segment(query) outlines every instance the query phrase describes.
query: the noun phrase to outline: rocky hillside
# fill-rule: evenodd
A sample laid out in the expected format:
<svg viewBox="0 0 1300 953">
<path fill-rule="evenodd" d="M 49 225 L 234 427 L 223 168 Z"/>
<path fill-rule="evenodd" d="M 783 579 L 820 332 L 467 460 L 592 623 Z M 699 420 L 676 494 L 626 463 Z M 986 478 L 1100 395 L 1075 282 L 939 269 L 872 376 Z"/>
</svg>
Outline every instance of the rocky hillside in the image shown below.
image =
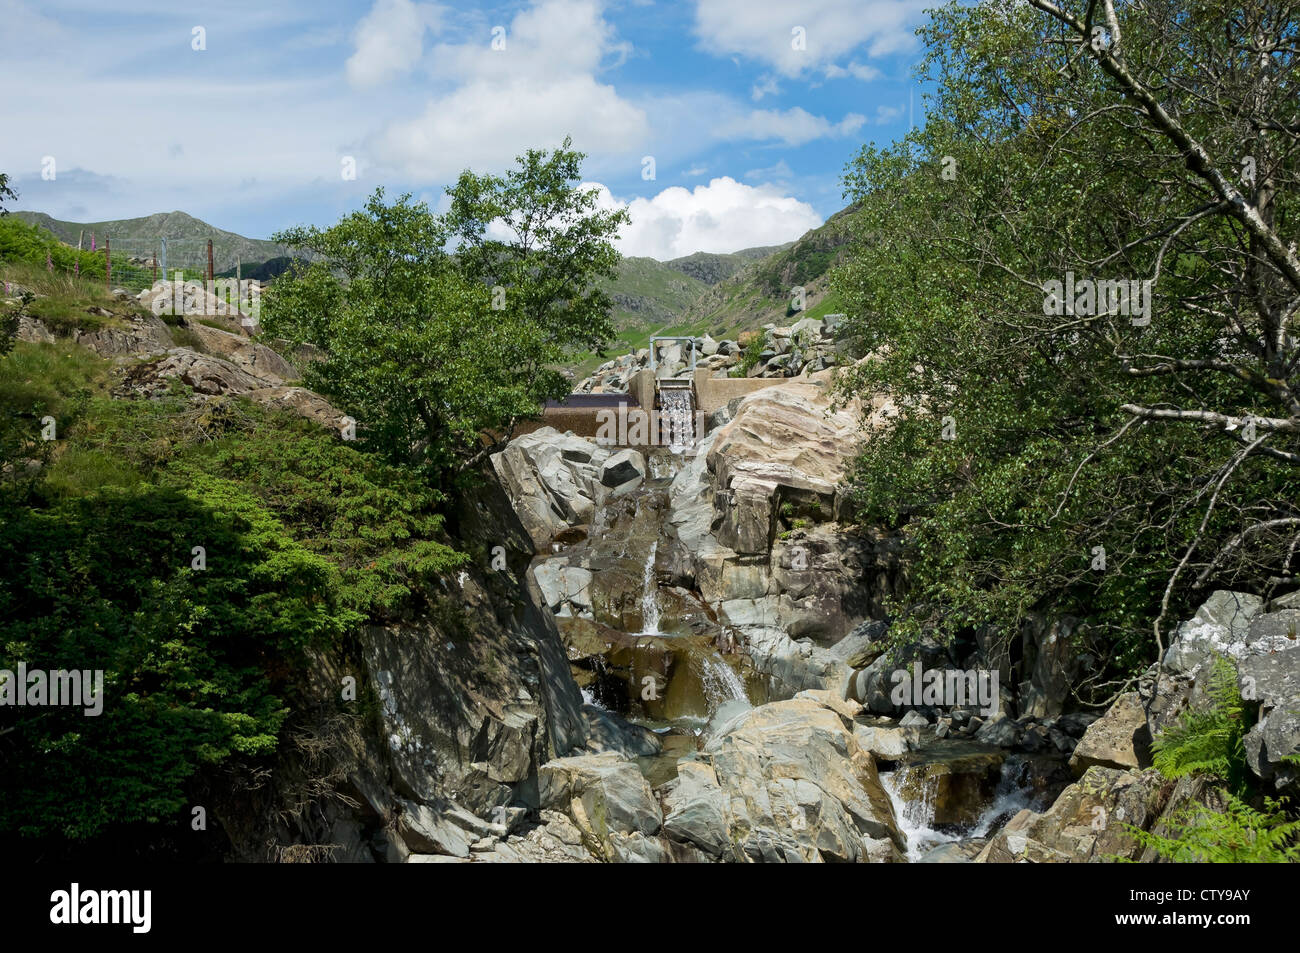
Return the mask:
<svg viewBox="0 0 1300 953">
<path fill-rule="evenodd" d="M 532 572 L 559 628 L 575 677 L 589 699 L 657 733 L 640 750 L 641 763 L 673 762 L 671 770 L 633 771 L 628 751 L 556 762 L 547 837 L 556 844 L 570 831 L 572 859 L 707 859 L 753 861 L 1091 862 L 1171 859 L 1191 817 L 1215 817 L 1232 806 L 1222 784 L 1200 775 L 1180 776 L 1171 755 L 1157 763 L 1153 750 L 1173 751 L 1185 726 L 1236 718 L 1244 731 L 1240 768 L 1271 792 L 1295 792 L 1300 733 L 1300 621 L 1292 595 L 1265 606 L 1256 596 L 1218 591 L 1181 628 L 1159 664 L 1101 714 L 1079 705 L 1072 688 L 1092 674 L 1075 619 L 1032 617 L 1011 637 L 987 631 L 956 645 L 925 641 L 900 650 L 889 641 L 888 600 L 907 595 L 905 540 L 857 521 L 842 492 L 846 470 L 860 444 L 859 414 L 886 428 L 894 410 L 883 396 L 866 407 L 831 407 L 829 370 L 792 377 L 734 402 L 680 459 L 663 448 L 620 451 L 546 428 L 514 441 L 493 463 L 536 548 Z M 986 697 L 922 696 L 921 673 L 988 677 Z M 1222 713 L 1224 678 L 1232 695 L 1250 696 L 1240 714 Z M 899 674 L 919 683 L 916 697 L 898 696 Z M 715 671 L 720 662 L 736 674 L 727 691 Z"/>
<path fill-rule="evenodd" d="M 1159 663 L 1101 714 L 1079 709 L 1070 688 L 1090 675 L 1068 619 L 1034 618 L 1010 638 L 986 633 L 965 643 L 891 646 L 887 605 L 909 586 L 903 539 L 858 521 L 844 491 L 846 471 L 860 445 L 862 416 L 886 428 L 895 410 L 884 396 L 863 405 L 833 404 L 834 366 L 815 371 L 806 361 L 799 373 L 731 403 L 686 452 L 610 447 L 545 428 L 514 440 L 448 509 L 444 541 L 472 558 L 431 578 L 422 608 L 357 624 L 344 641 L 312 650 L 284 690 L 293 701 L 292 727 L 272 754 L 231 773 L 205 776 L 192 794 L 212 811 L 211 854 L 225 859 L 458 862 L 1059 862 L 1167 859 L 1191 809 L 1220 816 L 1237 809 L 1222 787 L 1200 776 L 1170 777 L 1169 743 L 1190 720 L 1226 718 L 1242 727 L 1241 770 L 1279 795 L 1294 792 L 1300 736 L 1300 611 L 1291 595 L 1267 605 L 1251 594 L 1216 591 L 1181 628 Z M 124 409 L 183 399 L 197 410 L 200 428 L 217 428 L 247 401 L 271 414 L 305 418 L 332 445 L 345 441 L 346 421 L 334 407 L 296 382 L 310 354 L 283 355 L 231 317 L 158 317 L 125 291 L 83 307 L 81 316 L 51 324 L 49 299 L 12 284 L 3 305 L 15 318 L 19 351 L 34 355 L 72 347 L 102 362 L 111 400 Z M 988 698 L 897 698 L 897 674 L 956 670 L 998 674 Z M 812 324 L 756 338 L 765 345 L 821 347 L 824 327 Z M 1248 698 L 1236 713 L 1222 714 L 1224 679 Z M 337 700 L 350 678 L 354 683 L 359 706 Z"/>
</svg>

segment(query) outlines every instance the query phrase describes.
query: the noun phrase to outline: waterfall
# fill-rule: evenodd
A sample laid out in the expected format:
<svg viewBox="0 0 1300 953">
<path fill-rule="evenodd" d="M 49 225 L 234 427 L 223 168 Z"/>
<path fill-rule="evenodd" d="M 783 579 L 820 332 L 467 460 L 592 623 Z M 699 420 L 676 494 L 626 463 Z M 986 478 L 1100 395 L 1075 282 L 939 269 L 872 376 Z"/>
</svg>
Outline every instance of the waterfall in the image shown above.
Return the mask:
<svg viewBox="0 0 1300 953">
<path fill-rule="evenodd" d="M 1002 763 L 999 781 L 992 799 L 972 825 L 958 830 L 934 830 L 934 803 L 938 787 L 938 776 L 926 776 L 921 783 L 921 798 L 910 800 L 904 797 L 905 782 L 913 771 L 925 772 L 925 764 L 904 765 L 891 772 L 881 772 L 879 777 L 894 806 L 900 830 L 907 840 L 907 861 L 916 862 L 929 848 L 965 839 L 988 837 L 1022 809 L 1035 807 L 1031 794 L 1019 782 L 1018 775 L 1023 763 L 1021 759 L 1009 757 Z"/>
<path fill-rule="evenodd" d="M 657 587 L 654 575 L 654 570 L 657 548 L 657 539 L 650 546 L 647 560 L 645 564 L 643 578 L 642 615 L 642 629 L 641 634 L 658 634 L 660 616 L 657 595 Z"/>
<path fill-rule="evenodd" d="M 694 442 L 694 406 L 693 393 L 690 388 L 662 388 L 660 392 L 661 414 L 661 425 L 667 432 L 667 441 L 670 451 L 676 455 L 681 453 Z"/>
<path fill-rule="evenodd" d="M 704 657 L 701 664 L 701 685 L 711 712 L 716 711 L 719 706 L 726 702 L 735 700 L 748 702 L 748 695 L 744 684 L 733 668 L 726 663 L 717 652 L 712 655 Z"/>
<path fill-rule="evenodd" d="M 912 766 L 903 766 L 892 772 L 881 772 L 879 777 L 893 804 L 899 829 L 906 839 L 907 849 L 906 857 L 909 862 L 916 862 L 926 850 L 941 843 L 958 840 L 956 836 L 934 830 L 932 826 L 934 815 L 934 800 L 937 793 L 938 777 L 925 777 L 920 784 L 921 795 L 919 799 L 908 800 L 903 796 L 904 783 L 912 772 L 926 770 L 924 765 Z"/>
</svg>

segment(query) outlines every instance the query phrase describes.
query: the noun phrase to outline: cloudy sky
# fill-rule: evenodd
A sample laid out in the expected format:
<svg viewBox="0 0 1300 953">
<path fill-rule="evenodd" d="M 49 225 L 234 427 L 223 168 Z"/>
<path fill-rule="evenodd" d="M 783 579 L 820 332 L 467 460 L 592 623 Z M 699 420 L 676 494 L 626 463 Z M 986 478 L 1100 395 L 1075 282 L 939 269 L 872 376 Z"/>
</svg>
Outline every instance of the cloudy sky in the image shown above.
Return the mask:
<svg viewBox="0 0 1300 953">
<path fill-rule="evenodd" d="M 445 188 L 463 168 L 500 172 L 528 147 L 554 147 L 567 133 L 587 156 L 583 175 L 633 215 L 620 243 L 623 253 L 665 259 L 701 250 L 723 252 L 792 240 L 843 206 L 839 178 L 845 163 L 865 141 L 886 142 L 905 134 L 914 93 L 910 70 L 920 55 L 914 32 L 931 0 L 539 0 L 506 4 L 422 3 L 405 0 L 241 0 L 195 3 L 178 0 L 0 0 L 5 39 L 0 65 L 0 170 L 10 173 L 21 196 L 16 206 L 76 221 L 117 219 L 177 209 L 253 238 L 296 224 L 330 224 L 380 184 L 392 192 L 410 191 L 440 209 Z"/>
</svg>

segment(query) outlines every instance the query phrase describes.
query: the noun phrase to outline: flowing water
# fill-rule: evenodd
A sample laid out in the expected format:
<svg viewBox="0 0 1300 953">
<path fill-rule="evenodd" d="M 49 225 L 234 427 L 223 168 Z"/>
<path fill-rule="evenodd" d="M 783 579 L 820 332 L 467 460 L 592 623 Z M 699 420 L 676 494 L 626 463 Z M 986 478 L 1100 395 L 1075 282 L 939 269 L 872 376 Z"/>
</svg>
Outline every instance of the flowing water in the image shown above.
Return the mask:
<svg viewBox="0 0 1300 953">
<path fill-rule="evenodd" d="M 658 542 L 656 539 L 650 546 L 643 572 L 643 593 L 641 602 L 642 614 L 642 625 L 641 634 L 659 634 L 660 615 L 658 603 L 657 588 L 654 573 Z"/>
<path fill-rule="evenodd" d="M 679 454 L 694 443 L 694 398 L 691 388 L 663 388 L 660 392 L 661 414 L 662 426 L 666 427 L 669 448 L 673 454 Z"/>
<path fill-rule="evenodd" d="M 727 701 L 743 701 L 748 703 L 748 694 L 744 683 L 732 667 L 727 664 L 719 653 L 701 658 L 701 681 L 705 696 L 709 704 L 711 714 Z"/>
<path fill-rule="evenodd" d="M 934 827 L 935 806 L 938 778 L 934 776 L 926 777 L 919 785 L 921 797 L 909 799 L 903 795 L 910 773 L 925 771 L 925 764 L 903 765 L 893 771 L 880 773 L 880 779 L 893 804 L 899 828 L 907 840 L 907 861 L 916 862 L 929 850 L 943 844 L 988 836 L 1022 809 L 1036 807 L 1030 793 L 1016 781 L 1021 762 L 1012 756 L 1003 762 L 998 784 L 991 800 L 972 824 L 963 826 L 944 825 L 941 830 Z"/>
</svg>

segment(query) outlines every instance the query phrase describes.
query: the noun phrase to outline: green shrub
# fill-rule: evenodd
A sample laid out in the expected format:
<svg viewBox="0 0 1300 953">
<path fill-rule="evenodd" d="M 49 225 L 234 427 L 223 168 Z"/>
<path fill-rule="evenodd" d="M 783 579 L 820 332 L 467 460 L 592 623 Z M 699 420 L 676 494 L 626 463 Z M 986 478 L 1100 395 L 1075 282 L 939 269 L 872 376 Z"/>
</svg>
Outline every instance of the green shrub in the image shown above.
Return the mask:
<svg viewBox="0 0 1300 953">
<path fill-rule="evenodd" d="M 0 526 L 0 669 L 103 669 L 106 696 L 102 715 L 87 718 L 80 708 L 0 707 L 0 761 L 23 769 L 0 772 L 0 836 L 86 839 L 118 824 L 176 822 L 194 776 L 235 760 L 271 755 L 299 695 L 307 649 L 334 645 L 359 625 L 437 602 L 435 579 L 466 560 L 444 541 L 438 496 L 410 470 L 389 465 L 308 421 L 241 400 L 193 402 L 179 384 L 155 400 L 115 400 L 107 395 L 108 363 L 77 347 L 20 344 L 0 362 L 0 398 L 12 430 L 31 430 L 45 413 L 59 419 L 59 439 L 16 446 L 11 461 L 41 450 L 46 465 L 19 494 L 10 485 Z M 196 546 L 205 548 L 206 569 L 192 566 Z"/>
<path fill-rule="evenodd" d="M 741 360 L 737 367 L 730 372 L 731 377 L 743 378 L 747 377 L 749 372 L 758 362 L 765 347 L 765 341 L 762 335 L 758 335 L 746 345 L 741 354 Z"/>
<path fill-rule="evenodd" d="M 1228 792 L 1224 809 L 1218 812 L 1196 804 L 1180 812 L 1171 822 L 1169 837 L 1130 827 L 1131 834 L 1144 846 L 1152 848 L 1161 858 L 1174 862 L 1215 863 L 1300 863 L 1300 821 L 1288 818 L 1282 802 L 1265 798 L 1263 810 L 1257 810 Z"/>
</svg>

